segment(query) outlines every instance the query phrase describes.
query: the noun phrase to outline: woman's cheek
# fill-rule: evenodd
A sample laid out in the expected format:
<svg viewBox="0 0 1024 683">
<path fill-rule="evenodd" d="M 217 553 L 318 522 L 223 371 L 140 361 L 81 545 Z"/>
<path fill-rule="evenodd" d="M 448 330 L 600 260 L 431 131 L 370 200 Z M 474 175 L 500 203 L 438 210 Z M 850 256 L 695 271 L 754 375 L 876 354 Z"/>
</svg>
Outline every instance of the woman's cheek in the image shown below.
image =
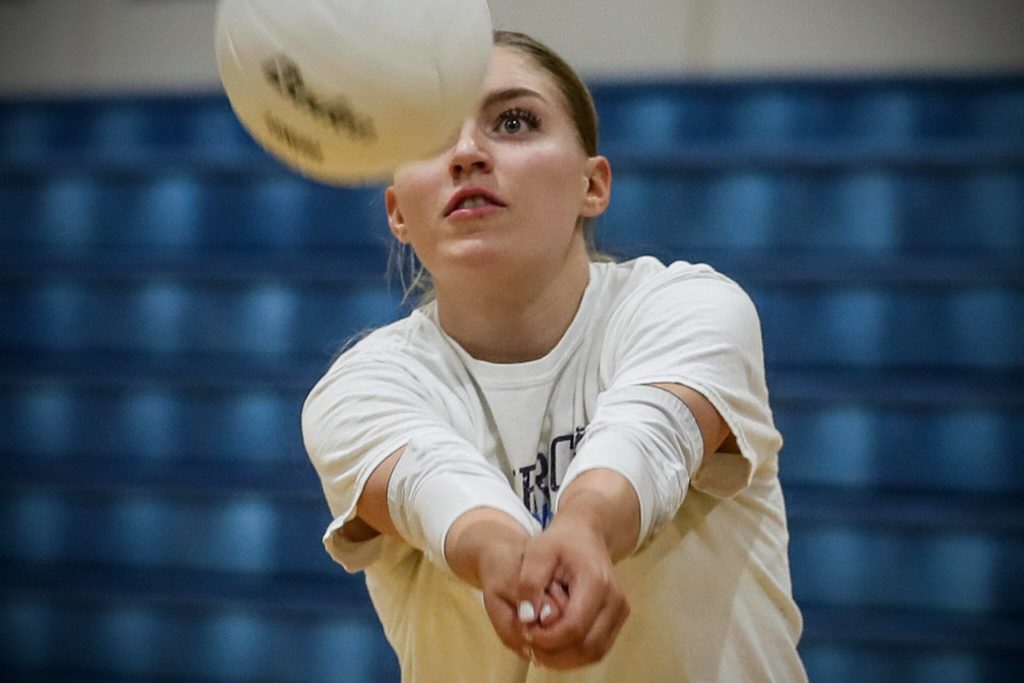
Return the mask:
<svg viewBox="0 0 1024 683">
<path fill-rule="evenodd" d="M 396 196 L 399 206 L 402 210 L 407 224 L 411 229 L 415 229 L 429 220 L 431 209 L 436 202 L 430 183 L 421 178 L 409 178 L 404 180 L 396 180 Z"/>
</svg>

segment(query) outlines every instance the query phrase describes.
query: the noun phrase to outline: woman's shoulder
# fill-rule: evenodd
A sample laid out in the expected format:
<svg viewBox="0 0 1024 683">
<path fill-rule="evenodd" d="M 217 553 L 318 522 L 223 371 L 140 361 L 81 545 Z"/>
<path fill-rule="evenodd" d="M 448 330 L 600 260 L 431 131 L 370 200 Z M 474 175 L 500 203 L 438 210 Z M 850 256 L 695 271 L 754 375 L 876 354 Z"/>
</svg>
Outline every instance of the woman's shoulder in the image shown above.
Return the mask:
<svg viewBox="0 0 1024 683">
<path fill-rule="evenodd" d="M 417 308 L 408 315 L 386 325 L 366 331 L 350 340 L 335 356 L 332 366 L 342 365 L 354 362 L 366 362 L 374 359 L 387 360 L 398 360 L 407 356 L 415 356 L 417 350 L 430 343 L 434 326 L 430 318 Z"/>
<path fill-rule="evenodd" d="M 396 380 L 404 376 L 414 382 L 418 378 L 423 379 L 430 375 L 444 376 L 449 373 L 452 362 L 450 349 L 427 305 L 394 322 L 373 330 L 350 342 L 332 361 L 323 379 L 328 380 L 385 377 Z"/>
<path fill-rule="evenodd" d="M 653 256 L 642 256 L 625 262 L 594 264 L 593 272 L 598 280 L 605 296 L 621 303 L 654 295 L 657 291 L 677 283 L 693 280 L 709 280 L 719 282 L 728 287 L 737 286 L 732 280 L 709 265 L 702 263 L 692 263 L 680 260 L 666 264 Z"/>
</svg>

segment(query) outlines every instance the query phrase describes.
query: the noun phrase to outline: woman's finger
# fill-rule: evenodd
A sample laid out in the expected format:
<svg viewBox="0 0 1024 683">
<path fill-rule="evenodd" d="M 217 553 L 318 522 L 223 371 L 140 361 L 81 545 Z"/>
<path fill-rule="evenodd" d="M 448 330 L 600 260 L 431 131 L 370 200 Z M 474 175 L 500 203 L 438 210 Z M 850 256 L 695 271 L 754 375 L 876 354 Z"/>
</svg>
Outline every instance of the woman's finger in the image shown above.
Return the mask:
<svg viewBox="0 0 1024 683">
<path fill-rule="evenodd" d="M 484 606 L 489 618 L 496 633 L 504 645 L 526 659 L 530 659 L 532 655 L 529 649 L 529 644 L 524 640 L 517 613 L 517 609 L 512 602 L 494 593 L 484 591 Z"/>
<path fill-rule="evenodd" d="M 528 603 L 533 612 L 534 621 L 537 618 L 549 586 L 554 579 L 554 574 L 559 563 L 559 548 L 542 535 L 528 540 L 524 547 L 516 594 L 521 603 Z M 528 609 L 524 606 L 524 617 L 529 616 Z M 524 623 L 532 621 L 524 618 Z"/>
<path fill-rule="evenodd" d="M 629 612 L 628 602 L 615 600 L 610 602 L 597 616 L 589 633 L 579 641 L 554 649 L 547 649 L 535 643 L 531 645 L 533 658 L 536 662 L 545 667 L 559 670 L 570 669 L 595 663 L 604 658 L 612 648 Z"/>
<path fill-rule="evenodd" d="M 545 592 L 545 597 L 542 601 L 540 611 L 537 618 L 537 622 L 540 627 L 545 627 L 549 626 L 559 619 L 564 612 L 568 602 L 568 594 L 565 587 L 558 581 L 554 579 Z"/>
<path fill-rule="evenodd" d="M 551 621 L 546 627 L 533 630 L 531 641 L 543 650 L 553 651 L 577 645 L 585 639 L 590 632 L 597 617 L 605 607 L 610 597 L 619 593 L 617 586 L 604 574 L 593 575 L 588 572 L 581 572 L 569 586 L 567 593 L 557 592 L 558 600 L 563 595 L 568 595 L 559 619 Z"/>
</svg>

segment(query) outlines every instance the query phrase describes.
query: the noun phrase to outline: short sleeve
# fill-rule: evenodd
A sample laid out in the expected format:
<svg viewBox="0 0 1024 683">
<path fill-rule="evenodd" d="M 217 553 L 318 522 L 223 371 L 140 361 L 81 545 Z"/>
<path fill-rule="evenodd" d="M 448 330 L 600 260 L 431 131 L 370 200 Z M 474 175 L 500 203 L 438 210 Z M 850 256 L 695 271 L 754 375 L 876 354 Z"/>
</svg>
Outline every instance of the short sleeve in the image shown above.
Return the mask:
<svg viewBox="0 0 1024 683">
<path fill-rule="evenodd" d="M 706 397 L 728 424 L 738 443 L 740 454 L 718 453 L 707 456 L 691 479 L 692 487 L 720 498 L 732 497 L 749 485 L 757 469 L 766 462 L 775 462 L 782 440 L 773 423 L 766 385 L 760 322 L 752 300 L 735 282 L 705 266 L 678 263 L 659 273 L 631 293 L 618 306 L 609 320 L 602 359 L 602 379 L 608 389 L 644 384 L 675 382 L 689 387 Z"/>
<path fill-rule="evenodd" d="M 380 538 L 357 544 L 347 540 L 339 533 L 343 525 L 356 516 L 356 504 L 371 474 L 382 461 L 406 444 L 419 431 L 436 429 L 444 424 L 431 399 L 410 374 L 409 367 L 383 359 L 359 359 L 355 362 L 337 362 L 308 395 L 302 410 L 302 431 L 305 448 L 318 475 L 333 519 L 324 537 L 324 545 L 333 558 L 349 571 L 358 571 L 373 563 L 379 553 Z"/>
<path fill-rule="evenodd" d="M 444 541 L 449 529 L 461 515 L 479 506 L 502 510 L 533 534 L 535 522 L 511 487 L 506 475 L 484 454 L 481 443 L 479 407 L 469 383 L 460 379 L 440 353 L 421 350 L 417 357 L 385 345 L 383 351 L 344 355 L 312 390 L 303 408 L 302 423 L 305 446 L 320 479 L 333 519 L 323 539 L 326 551 L 349 571 L 358 571 L 372 565 L 383 551 L 385 540 L 378 537 L 362 542 L 352 542 L 339 532 L 356 514 L 356 506 L 370 476 L 383 460 L 405 446 L 405 451 L 392 472 L 388 485 L 387 502 L 392 521 L 402 539 L 443 569 L 450 570 L 444 556 Z"/>
</svg>

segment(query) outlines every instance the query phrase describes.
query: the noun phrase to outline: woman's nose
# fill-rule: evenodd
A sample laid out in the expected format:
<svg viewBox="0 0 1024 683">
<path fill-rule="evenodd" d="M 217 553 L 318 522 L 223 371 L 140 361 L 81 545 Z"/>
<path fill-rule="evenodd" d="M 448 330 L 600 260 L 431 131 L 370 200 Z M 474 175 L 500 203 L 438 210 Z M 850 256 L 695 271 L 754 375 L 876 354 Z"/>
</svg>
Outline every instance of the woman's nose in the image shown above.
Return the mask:
<svg viewBox="0 0 1024 683">
<path fill-rule="evenodd" d="M 450 173 L 455 177 L 472 172 L 490 172 L 492 162 L 487 142 L 475 122 L 470 121 L 463 126 L 451 152 L 450 165 Z"/>
</svg>

